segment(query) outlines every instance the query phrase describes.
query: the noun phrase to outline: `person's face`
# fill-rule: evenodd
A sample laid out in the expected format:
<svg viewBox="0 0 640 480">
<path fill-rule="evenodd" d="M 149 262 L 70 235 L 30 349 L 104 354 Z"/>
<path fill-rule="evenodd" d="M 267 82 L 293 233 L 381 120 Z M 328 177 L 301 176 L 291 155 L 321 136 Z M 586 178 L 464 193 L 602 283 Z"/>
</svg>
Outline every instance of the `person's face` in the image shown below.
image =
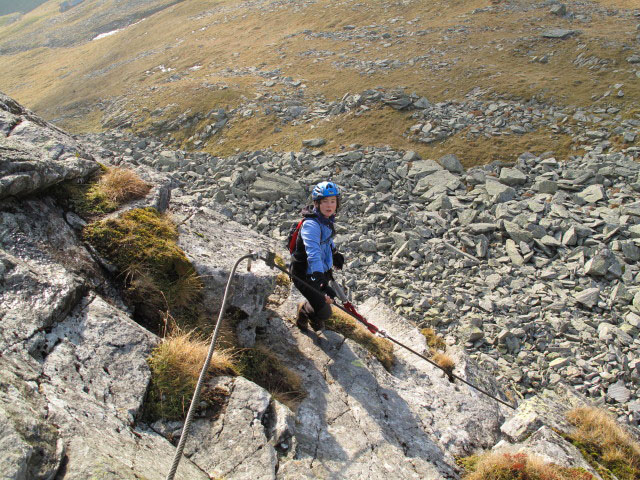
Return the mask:
<svg viewBox="0 0 640 480">
<path fill-rule="evenodd" d="M 335 214 L 337 209 L 337 197 L 333 196 L 329 197 L 326 197 L 320 200 L 319 207 L 320 213 L 324 216 L 328 218 Z"/>
</svg>

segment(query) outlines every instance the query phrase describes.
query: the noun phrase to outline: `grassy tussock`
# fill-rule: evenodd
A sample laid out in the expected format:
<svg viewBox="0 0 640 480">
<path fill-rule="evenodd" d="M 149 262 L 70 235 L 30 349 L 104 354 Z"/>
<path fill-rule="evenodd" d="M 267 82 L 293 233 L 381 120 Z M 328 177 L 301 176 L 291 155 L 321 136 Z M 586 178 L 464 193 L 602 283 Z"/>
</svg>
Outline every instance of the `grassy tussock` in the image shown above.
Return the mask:
<svg viewBox="0 0 640 480">
<path fill-rule="evenodd" d="M 463 458 L 461 462 L 469 473 L 462 478 L 466 480 L 591 480 L 595 478 L 589 473 L 580 468 L 566 468 L 553 464 L 545 463 L 539 458 L 522 454 L 504 454 L 490 452 L 482 455 Z"/>
<path fill-rule="evenodd" d="M 121 273 L 127 300 L 136 307 L 136 318 L 151 330 L 158 331 L 162 325 L 162 315 L 167 312 L 175 319 L 179 326 L 197 325 L 202 314 L 201 295 L 203 285 L 191 263 L 177 243 L 178 234 L 177 229 L 169 217 L 151 208 L 129 210 L 118 217 L 97 222 L 87 225 L 83 232 L 83 237 L 104 257 L 116 266 Z"/>
<path fill-rule="evenodd" d="M 298 374 L 284 365 L 273 352 L 263 345 L 258 345 L 253 348 L 237 351 L 237 369 L 239 374 L 259 385 L 271 393 L 277 400 L 294 409 L 306 395 L 302 385 L 302 381 Z"/>
<path fill-rule="evenodd" d="M 105 197 L 110 202 L 117 204 L 121 204 L 136 199 L 144 197 L 149 191 L 151 186 L 143 181 L 134 171 L 128 169 L 116 168 L 108 168 L 106 172 L 102 175 L 96 185 L 93 186 L 90 191 L 94 191 Z"/>
<path fill-rule="evenodd" d="M 357 322 L 354 318 L 338 309 L 333 308 L 333 313 L 326 323 L 326 327 L 330 330 L 337 332 L 361 345 L 379 360 L 386 370 L 390 370 L 394 363 L 393 348 L 391 343 L 386 339 L 374 336 L 364 326 Z"/>
<path fill-rule="evenodd" d="M 291 284 L 290 276 L 283 272 L 280 272 L 276 277 L 276 285 L 288 288 Z M 274 260 L 277 265 L 282 268 L 286 268 L 286 263 L 284 259 L 280 255 L 276 255 Z"/>
<path fill-rule="evenodd" d="M 145 415 L 149 418 L 181 419 L 185 417 L 201 370 L 207 357 L 209 343 L 205 340 L 199 338 L 192 332 L 186 332 L 175 330 L 172 334 L 161 342 L 153 351 L 149 361 L 152 372 L 152 380 L 148 398 L 145 408 Z M 207 374 L 211 376 L 235 373 L 233 358 L 229 350 L 215 350 Z M 208 392 L 204 391 L 202 397 L 206 401 L 212 401 L 211 407 L 219 407 L 215 401 L 220 395 L 219 391 Z"/>
<path fill-rule="evenodd" d="M 438 335 L 434 329 L 428 327 L 421 330 L 421 334 L 426 338 L 429 349 L 429 355 L 432 361 L 442 368 L 448 376 L 452 379 L 451 375 L 455 367 L 455 362 L 451 356 L 444 352 L 447 346 L 444 338 Z"/>
<path fill-rule="evenodd" d="M 444 339 L 436 333 L 434 329 L 430 328 L 423 328 L 420 332 L 425 337 L 427 341 L 427 345 L 432 349 L 437 350 L 442 350 L 446 349 L 446 344 Z"/>
<path fill-rule="evenodd" d="M 100 171 L 85 183 L 66 182 L 53 188 L 53 194 L 62 204 L 67 206 L 84 218 L 90 218 L 106 214 L 115 211 L 123 204 L 136 199 L 143 198 L 149 191 L 151 187 L 139 178 L 135 172 L 126 169 L 103 167 Z"/>
<path fill-rule="evenodd" d="M 589 407 L 573 409 L 567 415 L 567 420 L 577 428 L 568 436 L 573 443 L 594 466 L 604 478 L 612 478 L 610 472 L 621 480 L 630 480 L 640 478 L 640 445 L 632 439 L 630 435 L 604 410 Z"/>
<path fill-rule="evenodd" d="M 453 358 L 445 353 L 440 352 L 436 352 L 432 355 L 431 359 L 438 365 L 450 376 L 453 372 L 455 365 Z"/>
</svg>

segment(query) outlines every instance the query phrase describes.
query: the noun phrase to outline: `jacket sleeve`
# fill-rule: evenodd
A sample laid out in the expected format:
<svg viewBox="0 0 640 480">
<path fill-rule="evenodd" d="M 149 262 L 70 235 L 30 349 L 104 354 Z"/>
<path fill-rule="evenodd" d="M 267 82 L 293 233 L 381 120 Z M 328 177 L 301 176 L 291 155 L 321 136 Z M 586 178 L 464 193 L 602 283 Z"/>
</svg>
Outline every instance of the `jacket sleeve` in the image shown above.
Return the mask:
<svg viewBox="0 0 640 480">
<path fill-rule="evenodd" d="M 307 252 L 308 272 L 324 272 L 325 270 L 324 264 L 322 258 L 322 253 L 320 244 L 321 238 L 321 225 L 316 221 L 312 220 L 306 220 L 303 224 L 300 231 L 303 241 L 306 253 Z"/>
</svg>

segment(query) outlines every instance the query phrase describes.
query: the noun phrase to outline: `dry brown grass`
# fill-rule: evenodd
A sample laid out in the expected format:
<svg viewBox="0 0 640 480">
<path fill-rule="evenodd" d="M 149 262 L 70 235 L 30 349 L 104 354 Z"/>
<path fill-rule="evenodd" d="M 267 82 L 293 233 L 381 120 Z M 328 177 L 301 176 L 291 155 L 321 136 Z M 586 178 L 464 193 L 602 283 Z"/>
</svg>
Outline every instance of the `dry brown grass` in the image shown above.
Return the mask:
<svg viewBox="0 0 640 480">
<path fill-rule="evenodd" d="M 113 203 L 120 204 L 132 200 L 144 197 L 152 187 L 145 182 L 132 170 L 120 168 L 108 168 L 106 172 L 102 175 L 97 183 L 93 188 L 105 196 Z"/>
<path fill-rule="evenodd" d="M 431 348 L 435 350 L 442 350 L 446 349 L 446 344 L 444 338 L 438 335 L 433 328 L 428 327 L 420 330 L 421 334 L 425 337 L 427 341 L 427 345 Z"/>
<path fill-rule="evenodd" d="M 595 478 L 589 473 L 579 468 L 567 468 L 552 464 L 546 463 L 537 457 L 524 454 L 490 453 L 466 458 L 461 461 L 469 473 L 464 476 L 464 480 L 591 480 Z"/>
<path fill-rule="evenodd" d="M 348 314 L 336 308 L 332 308 L 332 314 L 326 323 L 328 329 L 341 334 L 345 337 L 350 339 L 362 346 L 378 359 L 387 370 L 391 370 L 395 360 L 393 353 L 393 347 L 390 341 L 386 339 L 378 337 L 372 334 L 361 324 Z"/>
<path fill-rule="evenodd" d="M 452 376 L 451 375 L 455 366 L 455 362 L 451 356 L 445 353 L 441 352 L 434 352 L 431 358 L 435 363 L 443 369 L 448 376 Z"/>
<path fill-rule="evenodd" d="M 634 479 L 640 477 L 640 446 L 606 411 L 591 407 L 572 409 L 567 415 L 568 421 L 576 427 L 575 431 L 570 433 L 570 437 L 586 456 L 609 469 L 620 479 Z"/>
<path fill-rule="evenodd" d="M 206 359 L 210 343 L 208 339 L 199 338 L 193 331 L 186 332 L 174 327 L 173 332 L 165 339 L 159 345 L 154 356 L 158 362 L 167 362 L 173 374 L 186 377 L 192 380 L 197 380 Z M 235 373 L 234 356 L 229 349 L 222 350 L 216 349 L 213 354 L 207 374 L 215 376 Z"/>
<path fill-rule="evenodd" d="M 193 331 L 189 332 L 174 328 L 173 332 L 154 349 L 148 361 L 152 371 L 152 380 L 148 398 L 145 408 L 147 418 L 154 419 L 162 418 L 171 419 L 184 418 L 190 402 L 201 371 L 204 365 L 208 352 L 209 342 L 196 335 Z M 235 374 L 234 358 L 230 350 L 219 350 L 214 351 L 207 373 L 210 376 L 229 374 Z M 225 400 L 213 391 L 209 392 L 205 390 L 201 398 L 210 400 L 215 403 Z M 221 405 L 213 405 L 217 411 Z"/>
<path fill-rule="evenodd" d="M 258 344 L 254 347 L 237 351 L 237 367 L 239 374 L 261 386 L 272 394 L 278 400 L 294 410 L 306 396 L 306 392 L 303 387 L 301 378 L 297 373 L 284 365 L 274 352 L 264 345 Z"/>
<path fill-rule="evenodd" d="M 553 135 L 543 131 L 537 131 L 519 135 L 507 135 L 488 138 L 484 137 L 470 138 L 462 134 L 458 134 L 443 141 L 421 149 L 420 151 L 423 158 L 430 158 L 436 160 L 444 155 L 451 153 L 458 155 L 461 162 L 465 168 L 490 163 L 494 161 L 501 161 L 505 163 L 514 163 L 520 154 L 527 151 L 537 155 L 550 151 L 560 160 L 565 160 L 570 155 L 578 155 L 584 152 L 579 148 L 573 149 L 572 137 L 567 135 Z"/>
</svg>

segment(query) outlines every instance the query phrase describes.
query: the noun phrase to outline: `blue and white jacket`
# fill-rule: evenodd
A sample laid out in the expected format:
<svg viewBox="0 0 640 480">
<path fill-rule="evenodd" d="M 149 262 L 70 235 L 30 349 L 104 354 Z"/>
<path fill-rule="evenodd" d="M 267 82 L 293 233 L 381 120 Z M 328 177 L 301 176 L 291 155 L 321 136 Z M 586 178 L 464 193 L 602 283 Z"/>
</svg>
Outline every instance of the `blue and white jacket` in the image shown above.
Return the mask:
<svg viewBox="0 0 640 480">
<path fill-rule="evenodd" d="M 333 224 L 335 219 L 335 215 L 329 218 L 324 217 L 321 213 L 314 209 L 316 214 L 315 218 L 310 218 L 304 221 L 300 230 L 300 234 L 302 238 L 307 256 L 307 275 L 316 272 L 325 272 L 332 268 L 333 264 L 333 251 L 335 248 L 333 240 Z"/>
</svg>

